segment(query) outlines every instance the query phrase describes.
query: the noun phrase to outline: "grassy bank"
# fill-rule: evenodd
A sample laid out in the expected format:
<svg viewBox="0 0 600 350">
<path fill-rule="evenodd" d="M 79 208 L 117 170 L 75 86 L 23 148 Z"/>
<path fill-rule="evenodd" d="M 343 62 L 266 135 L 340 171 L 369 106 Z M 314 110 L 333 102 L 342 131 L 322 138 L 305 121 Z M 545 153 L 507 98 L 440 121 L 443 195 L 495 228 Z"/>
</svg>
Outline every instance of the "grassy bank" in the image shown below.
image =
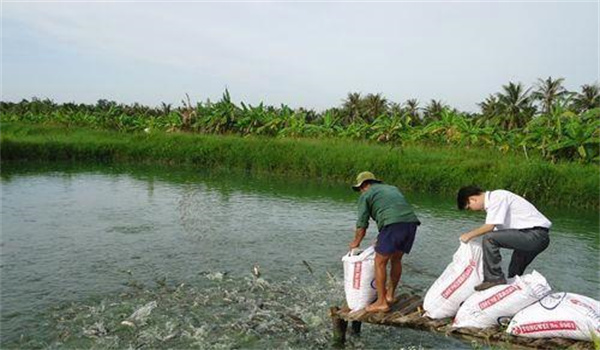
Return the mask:
<svg viewBox="0 0 600 350">
<path fill-rule="evenodd" d="M 129 134 L 83 129 L 4 123 L 2 127 L 1 144 L 1 160 L 66 160 L 92 162 L 158 162 L 170 164 L 184 164 L 215 168 L 237 168 L 259 173 L 267 172 L 297 177 L 309 177 L 350 182 L 357 172 L 368 169 L 386 181 L 407 190 L 428 191 L 453 195 L 461 185 L 475 183 L 486 188 L 505 188 L 520 194 L 535 202 L 550 205 L 597 209 L 599 205 L 598 191 L 600 187 L 597 166 L 572 163 L 553 164 L 540 159 L 527 159 L 513 155 L 503 155 L 494 150 L 461 148 L 457 147 L 437 148 L 410 146 L 399 148 L 345 140 L 288 139 L 188 134 L 182 133 L 135 133 Z"/>
</svg>

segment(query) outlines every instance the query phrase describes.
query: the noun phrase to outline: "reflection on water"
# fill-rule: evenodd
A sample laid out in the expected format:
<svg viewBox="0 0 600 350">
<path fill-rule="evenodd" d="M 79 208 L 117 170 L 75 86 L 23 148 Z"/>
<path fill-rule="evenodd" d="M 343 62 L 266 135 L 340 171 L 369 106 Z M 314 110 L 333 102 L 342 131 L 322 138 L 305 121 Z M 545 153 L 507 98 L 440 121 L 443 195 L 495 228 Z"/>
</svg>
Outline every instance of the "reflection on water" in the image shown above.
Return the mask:
<svg viewBox="0 0 600 350">
<path fill-rule="evenodd" d="M 61 342 L 71 346 L 160 347 L 249 347 L 325 347 L 329 332 L 326 312 L 329 306 L 342 303 L 343 298 L 341 258 L 353 233 L 356 195 L 346 185 L 233 174 L 200 172 L 188 169 L 142 167 L 104 168 L 51 165 L 22 166 L 2 165 L 1 305 L 2 345 L 31 346 Z M 554 225 L 551 246 L 531 264 L 546 277 L 555 290 L 581 293 L 598 299 L 598 222 L 596 213 L 564 213 L 548 209 Z M 424 291 L 443 270 L 457 247 L 459 234 L 480 224 L 482 215 L 455 211 L 452 198 L 440 198 L 410 193 L 406 196 L 414 203 L 422 222 L 413 251 L 405 260 L 403 282 Z M 430 346 L 454 348 L 469 345 L 421 332 L 366 326 L 363 338 L 353 343 L 356 348 L 376 346 L 386 348 Z M 137 308 L 156 300 L 158 305 L 145 324 L 132 330 L 120 324 Z M 258 287 L 250 272 L 254 264 L 259 264 L 265 283 Z M 314 275 L 308 271 L 302 260 L 309 262 Z M 376 236 L 371 226 L 367 241 Z"/>
</svg>

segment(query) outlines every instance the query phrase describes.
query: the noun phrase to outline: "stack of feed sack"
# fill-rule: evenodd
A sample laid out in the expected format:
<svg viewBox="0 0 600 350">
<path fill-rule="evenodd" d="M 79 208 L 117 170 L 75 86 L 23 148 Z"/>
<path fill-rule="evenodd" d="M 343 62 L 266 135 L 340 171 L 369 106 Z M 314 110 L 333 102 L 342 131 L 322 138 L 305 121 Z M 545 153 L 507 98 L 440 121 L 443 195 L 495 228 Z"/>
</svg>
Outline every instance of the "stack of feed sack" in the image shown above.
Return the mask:
<svg viewBox="0 0 600 350">
<path fill-rule="evenodd" d="M 434 319 L 439 319 L 454 316 L 458 310 L 461 303 L 474 293 L 474 287 L 482 282 L 483 278 L 482 252 L 481 239 L 473 239 L 466 243 L 461 242 L 460 246 L 453 256 L 452 262 L 446 268 L 442 274 L 433 284 L 426 293 L 423 304 L 423 307 L 426 312 L 424 315 Z"/>
<path fill-rule="evenodd" d="M 562 293 L 551 294 L 517 313 L 511 321 L 506 331 L 513 335 L 534 338 L 560 337 L 588 341 L 600 338 L 600 302 L 591 298 L 573 293 Z"/>
<path fill-rule="evenodd" d="M 551 289 L 544 277 L 535 270 L 530 274 L 521 276 L 517 276 L 511 284 L 498 285 L 483 291 L 476 292 L 467 299 L 461 306 L 457 313 L 453 323 L 453 327 L 466 327 L 485 328 L 501 324 L 503 320 L 508 320 L 518 312 L 524 308 L 536 302 L 550 293 Z"/>
</svg>

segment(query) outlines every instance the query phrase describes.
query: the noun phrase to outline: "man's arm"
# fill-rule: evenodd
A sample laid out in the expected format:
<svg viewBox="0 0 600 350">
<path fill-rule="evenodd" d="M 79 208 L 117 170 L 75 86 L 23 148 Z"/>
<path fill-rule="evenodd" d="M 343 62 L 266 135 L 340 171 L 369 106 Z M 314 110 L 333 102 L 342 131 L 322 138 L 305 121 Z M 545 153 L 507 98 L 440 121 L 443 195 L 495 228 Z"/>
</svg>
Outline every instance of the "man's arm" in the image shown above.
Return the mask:
<svg viewBox="0 0 600 350">
<path fill-rule="evenodd" d="M 369 206 L 367 199 L 367 195 L 363 194 L 359 197 L 358 204 L 358 218 L 356 224 L 355 238 L 349 245 L 351 249 L 358 248 L 363 238 L 365 237 L 367 228 L 369 224 L 370 213 Z"/>
<path fill-rule="evenodd" d="M 485 224 L 478 228 L 463 234 L 460 236 L 460 240 L 465 243 L 474 238 L 480 236 L 493 230 L 495 226 L 496 225 L 489 224 Z"/>
<path fill-rule="evenodd" d="M 349 244 L 350 249 L 358 248 L 359 247 L 362 240 L 365 237 L 366 233 L 366 228 L 357 228 L 355 232 L 355 237 L 353 241 Z"/>
</svg>

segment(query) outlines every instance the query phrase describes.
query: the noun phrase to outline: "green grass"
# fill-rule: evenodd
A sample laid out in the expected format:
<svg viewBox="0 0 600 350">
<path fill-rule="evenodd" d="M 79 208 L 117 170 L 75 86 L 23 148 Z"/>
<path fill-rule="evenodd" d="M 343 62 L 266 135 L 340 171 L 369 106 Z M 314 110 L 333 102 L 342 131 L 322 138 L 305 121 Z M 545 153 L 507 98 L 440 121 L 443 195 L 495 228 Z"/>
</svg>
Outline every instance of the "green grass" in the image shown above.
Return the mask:
<svg viewBox="0 0 600 350">
<path fill-rule="evenodd" d="M 595 209 L 599 208 L 599 185 L 598 166 L 593 164 L 565 163 L 553 164 L 540 159 L 528 159 L 514 155 L 505 155 L 492 149 L 448 147 L 407 146 L 400 148 L 343 140 L 291 139 L 207 135 L 176 133 L 124 133 L 83 129 L 9 123 L 3 123 L 1 138 L 1 157 L 3 161 L 24 160 L 95 162 L 130 162 L 178 164 L 212 168 L 239 169 L 254 172 L 352 182 L 354 176 L 360 171 L 370 170 L 385 181 L 407 190 L 445 194 L 454 194 L 460 186 L 474 183 L 488 189 L 504 188 L 523 195 L 537 204 Z"/>
</svg>

